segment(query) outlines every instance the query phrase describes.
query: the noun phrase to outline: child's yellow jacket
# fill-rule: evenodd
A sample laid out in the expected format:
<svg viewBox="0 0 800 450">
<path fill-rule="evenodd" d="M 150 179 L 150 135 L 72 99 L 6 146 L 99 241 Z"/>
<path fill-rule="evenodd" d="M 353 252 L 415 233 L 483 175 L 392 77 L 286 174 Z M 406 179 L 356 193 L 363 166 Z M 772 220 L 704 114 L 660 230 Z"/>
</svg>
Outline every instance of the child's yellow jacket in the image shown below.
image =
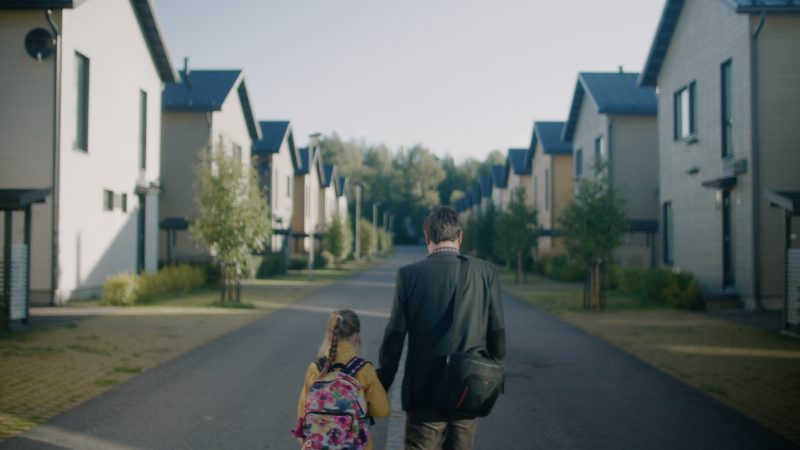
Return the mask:
<svg viewBox="0 0 800 450">
<path fill-rule="evenodd" d="M 367 411 L 368 415 L 378 418 L 387 416 L 391 411 L 388 397 L 382 385 L 378 379 L 374 367 L 370 364 L 365 364 L 355 375 L 356 379 L 362 387 L 367 405 Z M 316 364 L 312 362 L 308 368 L 298 407 L 298 418 L 305 416 L 305 406 L 307 394 L 311 386 L 317 379 L 320 373 L 316 366 Z M 352 344 L 340 341 L 338 345 L 337 354 L 334 364 L 341 364 L 345 365 L 353 358 L 357 356 L 355 349 Z M 372 450 L 372 439 L 370 438 L 365 450 Z"/>
</svg>

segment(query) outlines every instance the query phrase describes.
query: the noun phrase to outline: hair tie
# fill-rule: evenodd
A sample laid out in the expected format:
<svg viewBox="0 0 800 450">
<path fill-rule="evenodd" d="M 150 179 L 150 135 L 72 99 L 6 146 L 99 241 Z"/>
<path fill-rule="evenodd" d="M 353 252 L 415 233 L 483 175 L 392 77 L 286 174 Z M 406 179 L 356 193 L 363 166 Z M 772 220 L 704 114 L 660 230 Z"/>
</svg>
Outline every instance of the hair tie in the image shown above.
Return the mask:
<svg viewBox="0 0 800 450">
<path fill-rule="evenodd" d="M 339 322 L 343 322 L 344 320 L 343 316 L 339 315 L 338 314 L 337 318 Z"/>
</svg>

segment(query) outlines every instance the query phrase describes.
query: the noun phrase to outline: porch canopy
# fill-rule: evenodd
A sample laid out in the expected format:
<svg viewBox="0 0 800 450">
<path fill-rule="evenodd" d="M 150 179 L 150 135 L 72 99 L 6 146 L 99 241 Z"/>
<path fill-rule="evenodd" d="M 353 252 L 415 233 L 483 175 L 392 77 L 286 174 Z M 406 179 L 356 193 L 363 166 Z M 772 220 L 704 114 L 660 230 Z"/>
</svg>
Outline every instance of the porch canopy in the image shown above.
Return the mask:
<svg viewBox="0 0 800 450">
<path fill-rule="evenodd" d="M 2 285 L 3 328 L 13 332 L 30 328 L 29 314 L 30 292 L 30 254 L 32 216 L 31 212 L 33 203 L 44 203 L 45 199 L 52 192 L 50 188 L 44 189 L 0 189 L 0 209 L 4 214 L 4 227 L 3 258 L 0 267 L 0 285 Z M 24 211 L 24 228 L 23 244 L 13 244 L 13 211 Z"/>
</svg>

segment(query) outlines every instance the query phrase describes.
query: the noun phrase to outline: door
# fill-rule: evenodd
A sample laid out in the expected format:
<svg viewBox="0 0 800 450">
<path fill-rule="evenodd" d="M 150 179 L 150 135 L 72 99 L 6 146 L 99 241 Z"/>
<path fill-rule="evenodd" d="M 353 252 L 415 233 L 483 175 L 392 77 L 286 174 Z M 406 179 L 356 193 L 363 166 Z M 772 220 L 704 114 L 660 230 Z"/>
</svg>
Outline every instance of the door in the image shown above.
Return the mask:
<svg viewBox="0 0 800 450">
<path fill-rule="evenodd" d="M 137 226 L 136 257 L 136 274 L 145 272 L 145 241 L 146 195 L 139 195 L 139 204 Z"/>
<path fill-rule="evenodd" d="M 731 191 L 727 190 L 722 193 L 723 229 L 723 289 L 734 288 L 733 253 L 733 239 L 732 212 Z"/>
</svg>

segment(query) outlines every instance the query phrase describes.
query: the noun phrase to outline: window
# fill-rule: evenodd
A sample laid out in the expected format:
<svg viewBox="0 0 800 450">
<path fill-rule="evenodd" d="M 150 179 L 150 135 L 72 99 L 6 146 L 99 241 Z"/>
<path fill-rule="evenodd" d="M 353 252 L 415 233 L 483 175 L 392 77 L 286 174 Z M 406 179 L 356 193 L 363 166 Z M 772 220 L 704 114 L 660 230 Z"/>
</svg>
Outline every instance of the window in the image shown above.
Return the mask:
<svg viewBox="0 0 800 450">
<path fill-rule="evenodd" d="M 582 174 L 582 167 L 583 163 L 582 154 L 582 149 L 578 149 L 575 153 L 575 178 L 580 178 Z"/>
<path fill-rule="evenodd" d="M 242 161 L 242 150 L 241 146 L 234 144 L 233 143 L 232 149 L 233 149 L 232 153 L 233 159 L 235 163 L 241 163 Z"/>
<path fill-rule="evenodd" d="M 602 160 L 603 154 L 603 137 L 601 136 L 595 139 L 595 165 L 599 164 Z"/>
<path fill-rule="evenodd" d="M 666 264 L 673 264 L 674 258 L 674 222 L 672 202 L 665 202 L 663 205 L 663 227 L 664 231 L 663 244 L 663 262 Z"/>
<path fill-rule="evenodd" d="M 121 206 L 122 212 L 127 212 L 127 195 L 128 194 L 124 193 L 122 194 L 121 195 Z"/>
<path fill-rule="evenodd" d="M 674 140 L 682 139 L 690 135 L 695 133 L 695 87 L 696 83 L 692 82 L 674 94 Z"/>
<path fill-rule="evenodd" d="M 722 157 L 725 158 L 733 155 L 733 138 L 732 133 L 733 121 L 731 73 L 731 62 L 730 60 L 722 64 L 721 69 L 721 94 L 722 148 Z"/>
<path fill-rule="evenodd" d="M 76 68 L 75 77 L 76 105 L 76 123 L 75 138 L 73 146 L 76 150 L 88 152 L 88 110 L 89 88 L 89 59 L 81 54 L 76 52 L 75 63 Z"/>
<path fill-rule="evenodd" d="M 147 144 L 146 146 L 147 132 L 147 93 L 143 91 L 140 91 L 140 97 L 139 132 L 139 139 L 140 161 L 140 169 L 146 169 L 146 152 Z"/>
<path fill-rule="evenodd" d="M 545 209 L 549 211 L 549 204 L 550 196 L 549 192 L 550 190 L 549 169 L 545 169 Z"/>
<path fill-rule="evenodd" d="M 106 211 L 111 211 L 113 210 L 114 202 L 114 196 L 113 191 L 108 190 L 104 190 L 103 193 L 103 209 Z"/>
</svg>

